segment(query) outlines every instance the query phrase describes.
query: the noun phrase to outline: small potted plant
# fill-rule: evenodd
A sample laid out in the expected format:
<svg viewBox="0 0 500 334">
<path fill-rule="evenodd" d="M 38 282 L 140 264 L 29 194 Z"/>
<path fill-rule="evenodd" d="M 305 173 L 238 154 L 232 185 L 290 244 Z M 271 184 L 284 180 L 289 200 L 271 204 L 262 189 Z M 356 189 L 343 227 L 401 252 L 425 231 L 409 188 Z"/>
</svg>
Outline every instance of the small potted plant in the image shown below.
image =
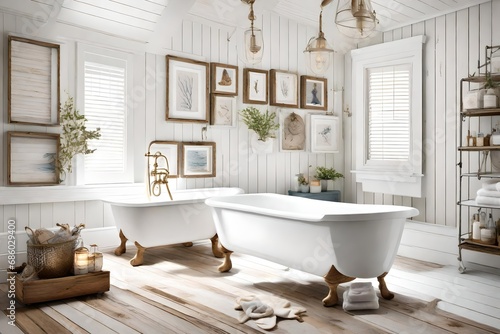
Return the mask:
<svg viewBox="0 0 500 334">
<path fill-rule="evenodd" d="M 485 93 L 483 97 L 483 108 L 496 108 L 498 105 L 498 99 L 497 95 L 499 84 L 492 79 L 491 75 L 487 75 L 486 80 L 483 86 Z"/>
<path fill-rule="evenodd" d="M 317 167 L 316 168 L 316 172 L 314 176 L 316 179 L 321 180 L 321 183 L 322 191 L 326 191 L 328 187 L 327 186 L 327 181 L 329 180 L 333 181 L 339 178 L 344 178 L 343 174 L 339 173 L 333 168 L 328 168 L 320 166 L 319 166 Z"/>
<path fill-rule="evenodd" d="M 308 193 L 309 191 L 309 184 L 307 180 L 304 176 L 305 175 L 300 175 L 298 178 L 299 188 L 302 193 Z"/>
<path fill-rule="evenodd" d="M 252 150 L 256 153 L 271 153 L 273 147 L 275 135 L 275 131 L 279 128 L 279 124 L 275 122 L 276 112 L 269 113 L 267 109 L 265 113 L 261 113 L 257 108 L 251 106 L 239 111 L 243 121 L 249 129 L 254 131 L 252 138 Z"/>
</svg>

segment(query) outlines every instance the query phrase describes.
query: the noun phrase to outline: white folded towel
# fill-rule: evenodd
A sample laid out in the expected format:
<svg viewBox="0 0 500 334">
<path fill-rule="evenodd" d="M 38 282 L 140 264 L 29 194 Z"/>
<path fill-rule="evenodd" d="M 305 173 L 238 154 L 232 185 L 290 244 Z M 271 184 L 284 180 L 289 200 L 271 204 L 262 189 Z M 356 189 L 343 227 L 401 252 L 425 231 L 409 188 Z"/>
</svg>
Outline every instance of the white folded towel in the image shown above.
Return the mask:
<svg viewBox="0 0 500 334">
<path fill-rule="evenodd" d="M 352 283 L 348 290 L 348 297 L 347 295 L 348 302 L 369 302 L 373 300 L 376 295 L 374 288 L 370 282 L 355 282 L 357 283 Z"/>
<path fill-rule="evenodd" d="M 486 190 L 490 190 L 495 191 L 498 189 L 496 187 L 499 182 L 495 179 L 484 179 L 482 182 L 482 188 Z"/>
<path fill-rule="evenodd" d="M 496 197 L 481 196 L 477 196 L 475 202 L 479 205 L 489 205 L 500 206 L 500 198 Z"/>
<path fill-rule="evenodd" d="M 500 191 L 500 182 L 497 182 L 495 185 L 497 191 Z"/>
<path fill-rule="evenodd" d="M 343 308 L 345 311 L 364 310 L 369 310 L 378 309 L 379 307 L 378 297 L 375 294 L 374 297 L 371 301 L 361 302 L 349 302 L 348 300 L 348 296 L 349 292 L 350 291 L 346 290 L 343 295 Z"/>
<path fill-rule="evenodd" d="M 500 198 L 500 191 L 494 190 L 489 190 L 482 188 L 477 191 L 477 195 L 480 196 L 489 197 Z"/>
</svg>

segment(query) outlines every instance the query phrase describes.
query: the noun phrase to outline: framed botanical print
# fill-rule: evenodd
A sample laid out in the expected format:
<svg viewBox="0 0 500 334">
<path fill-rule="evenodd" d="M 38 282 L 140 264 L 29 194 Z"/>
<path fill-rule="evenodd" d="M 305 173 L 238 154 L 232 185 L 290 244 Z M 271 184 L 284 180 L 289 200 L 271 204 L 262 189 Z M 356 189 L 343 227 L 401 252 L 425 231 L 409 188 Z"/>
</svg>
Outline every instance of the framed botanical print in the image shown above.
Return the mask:
<svg viewBox="0 0 500 334">
<path fill-rule="evenodd" d="M 166 56 L 167 80 L 167 104 L 166 117 L 167 121 L 194 122 L 208 123 L 209 119 L 209 70 L 208 63 L 169 55 Z"/>
<path fill-rule="evenodd" d="M 18 37 L 8 36 L 8 119 L 10 123 L 19 123 L 39 125 L 59 125 L 60 87 L 60 45 Z"/>
<path fill-rule="evenodd" d="M 298 100 L 298 81 L 297 74 L 291 72 L 275 70 L 273 68 L 270 72 L 270 90 L 271 98 L 270 105 L 277 106 L 285 107 L 298 108 L 299 105 Z"/>
<path fill-rule="evenodd" d="M 210 63 L 211 83 L 211 91 L 212 93 L 232 95 L 233 96 L 238 95 L 238 66 L 224 64 L 218 63 Z"/>
<path fill-rule="evenodd" d="M 326 111 L 328 106 L 327 89 L 327 78 L 319 78 L 308 76 L 301 76 L 300 91 L 301 91 L 300 98 L 300 102 L 301 108 L 305 109 L 309 109 L 322 110 Z"/>
<path fill-rule="evenodd" d="M 231 127 L 236 125 L 236 97 L 232 96 L 225 95 L 219 94 L 211 94 L 211 109 L 210 124 L 216 126 L 226 126 Z"/>
<path fill-rule="evenodd" d="M 323 115 L 310 115 L 311 129 L 310 128 L 311 143 L 311 152 L 316 153 L 339 153 L 339 148 L 340 137 L 339 128 L 339 119 L 337 116 Z"/>
<path fill-rule="evenodd" d="M 292 110 L 282 109 L 279 114 L 280 128 L 280 151 L 305 151 L 306 147 L 306 134 L 307 130 L 306 125 L 306 119 L 304 111 L 298 110 Z"/>
<path fill-rule="evenodd" d="M 268 71 L 255 69 L 245 68 L 243 72 L 243 80 L 244 84 L 243 97 L 243 103 L 252 104 L 268 104 Z"/>
<path fill-rule="evenodd" d="M 189 178 L 216 177 L 216 142 L 182 142 L 181 177 Z"/>
<path fill-rule="evenodd" d="M 40 133 L 28 132 L 8 132 L 7 136 L 8 140 L 8 158 L 7 162 L 8 168 L 8 185 L 55 185 L 60 183 L 59 174 L 56 168 L 60 149 L 59 134 Z"/>
</svg>

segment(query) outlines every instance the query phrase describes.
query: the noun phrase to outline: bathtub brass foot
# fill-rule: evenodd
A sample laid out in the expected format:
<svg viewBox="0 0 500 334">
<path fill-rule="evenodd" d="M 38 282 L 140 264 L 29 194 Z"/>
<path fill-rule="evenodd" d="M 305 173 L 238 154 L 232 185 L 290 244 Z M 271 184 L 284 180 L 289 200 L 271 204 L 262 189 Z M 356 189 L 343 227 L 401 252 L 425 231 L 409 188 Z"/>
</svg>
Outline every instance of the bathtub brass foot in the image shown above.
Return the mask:
<svg viewBox="0 0 500 334">
<path fill-rule="evenodd" d="M 193 242 L 186 242 L 182 244 L 183 246 L 188 247 L 192 247 L 193 246 Z"/>
<path fill-rule="evenodd" d="M 377 277 L 377 279 L 379 283 L 379 289 L 383 298 L 387 300 L 390 300 L 394 298 L 394 294 L 390 291 L 389 290 L 386 285 L 385 279 L 384 279 L 388 272 L 386 272 L 381 275 Z"/>
<path fill-rule="evenodd" d="M 224 255 L 223 252 L 219 249 L 218 236 L 216 233 L 210 240 L 212 244 L 212 251 L 213 255 L 217 258 L 221 258 L 225 256 Z"/>
<path fill-rule="evenodd" d="M 334 306 L 338 301 L 337 289 L 339 284 L 350 282 L 356 278 L 346 276 L 342 274 L 332 265 L 332 266 L 328 273 L 324 277 L 325 281 L 329 287 L 329 292 L 327 296 L 322 301 L 324 306 L 327 307 Z"/>
<path fill-rule="evenodd" d="M 137 246 L 137 251 L 133 258 L 130 260 L 130 264 L 133 266 L 138 266 L 143 264 L 144 258 L 144 253 L 146 249 L 146 248 L 141 245 L 136 241 L 134 241 L 136 248 Z"/>
<path fill-rule="evenodd" d="M 120 245 L 115 249 L 114 254 L 118 256 L 119 256 L 125 253 L 126 251 L 126 243 L 128 240 L 123 233 L 121 229 L 120 228 L 119 237 L 121 241 Z"/>
<path fill-rule="evenodd" d="M 228 272 L 232 267 L 232 263 L 230 257 L 230 256 L 232 253 L 233 252 L 229 250 L 224 247 L 223 245 L 219 244 L 220 250 L 222 253 L 224 258 L 224 262 L 218 267 L 219 272 Z"/>
</svg>

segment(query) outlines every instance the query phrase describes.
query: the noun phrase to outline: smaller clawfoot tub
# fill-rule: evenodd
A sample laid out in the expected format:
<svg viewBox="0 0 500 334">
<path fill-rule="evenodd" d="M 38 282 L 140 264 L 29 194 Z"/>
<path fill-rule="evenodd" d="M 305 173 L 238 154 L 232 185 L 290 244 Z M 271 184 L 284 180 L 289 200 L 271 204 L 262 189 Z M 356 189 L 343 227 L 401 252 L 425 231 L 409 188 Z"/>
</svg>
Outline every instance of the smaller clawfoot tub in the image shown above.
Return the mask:
<svg viewBox="0 0 500 334">
<path fill-rule="evenodd" d="M 210 209 L 204 202 L 208 197 L 240 194 L 244 191 L 239 188 L 207 188 L 205 189 L 179 190 L 173 193 L 173 201 L 166 197 L 153 197 L 148 199 L 146 195 L 136 196 L 117 196 L 103 200 L 110 204 L 113 217 L 118 230 L 121 243 L 115 250 L 115 255 L 122 255 L 126 250 L 126 243 L 129 238 L 133 238 L 138 251 L 130 261 L 133 266 L 142 265 L 145 248 L 182 243 L 190 247 L 193 241 L 204 239 L 211 239 L 214 256 L 223 257 L 218 248 L 218 240 Z"/>
<path fill-rule="evenodd" d="M 381 295 L 386 299 L 391 299 L 395 296 L 387 289 L 384 278 L 394 261 L 400 242 L 406 219 L 418 215 L 418 210 L 410 207 L 387 205 L 370 205 L 329 202 L 276 194 L 243 194 L 233 196 L 208 198 L 205 202 L 212 210 L 221 250 L 224 255 L 224 261 L 218 270 L 222 272 L 229 271 L 232 266 L 230 254 L 235 251 L 269 260 L 296 269 L 323 277 L 329 287 L 329 295 L 323 299 L 324 306 L 333 306 L 338 302 L 337 289 L 338 285 L 359 278 L 378 278 Z"/>
</svg>

